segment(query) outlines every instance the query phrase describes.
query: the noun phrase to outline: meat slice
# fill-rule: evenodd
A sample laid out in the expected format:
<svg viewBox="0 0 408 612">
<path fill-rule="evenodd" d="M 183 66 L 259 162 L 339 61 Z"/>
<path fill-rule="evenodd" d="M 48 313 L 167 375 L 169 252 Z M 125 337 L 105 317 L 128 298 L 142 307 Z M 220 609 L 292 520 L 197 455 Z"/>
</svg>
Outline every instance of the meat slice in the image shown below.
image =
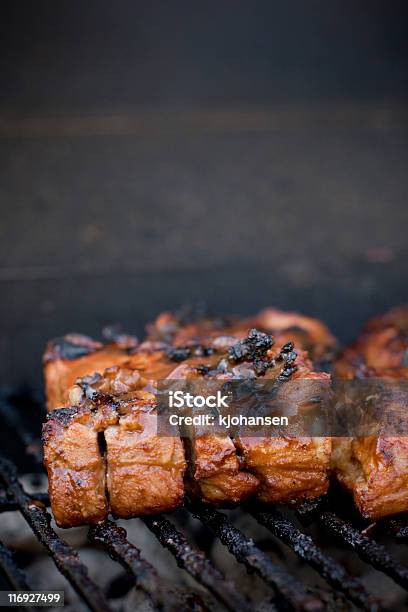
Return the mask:
<svg viewBox="0 0 408 612">
<path fill-rule="evenodd" d="M 245 469 L 245 464 L 241 462 L 234 444 L 229 435 L 197 435 L 191 434 L 189 447 L 190 451 L 189 457 L 191 470 L 188 482 L 191 493 L 204 501 L 218 506 L 241 503 L 253 495 L 259 486 L 258 478 Z"/>
<path fill-rule="evenodd" d="M 108 506 L 105 492 L 106 488 L 105 461 L 99 449 L 98 436 L 98 427 L 95 421 L 94 415 L 88 407 L 80 406 L 56 410 L 50 414 L 48 419 L 43 428 L 44 463 L 47 469 L 49 482 L 49 492 L 53 513 L 57 524 L 61 527 L 68 527 L 99 522 L 107 516 Z"/>
<path fill-rule="evenodd" d="M 44 446 L 45 462 L 49 477 L 49 491 L 52 508 L 58 525 L 65 527 L 101 521 L 109 510 L 118 517 L 125 518 L 174 510 L 182 503 L 184 491 L 183 476 L 186 467 L 182 442 L 179 437 L 157 436 L 157 417 L 155 396 L 142 388 L 147 384 L 138 371 L 113 366 L 103 373 L 80 379 L 69 391 L 69 397 L 76 407 L 58 409 L 51 412 L 44 427 Z"/>
<path fill-rule="evenodd" d="M 333 469 L 340 483 L 352 493 L 356 504 L 362 515 L 373 520 L 397 513 L 408 511 L 408 437 L 393 435 L 334 438 L 332 459 Z M 383 380 L 387 383 L 408 380 L 408 307 L 401 307 L 368 322 L 357 342 L 346 350 L 336 364 L 336 373 L 339 378 L 350 380 Z M 388 406 L 391 416 L 394 409 L 406 409 L 406 399 L 404 406 Z"/>
<path fill-rule="evenodd" d="M 183 425 L 180 430 L 184 441 L 188 466 L 185 482 L 189 494 L 205 502 L 218 506 L 235 505 L 244 501 L 253 495 L 259 484 L 258 479 L 246 469 L 245 463 L 241 461 L 236 448 L 228 433 L 203 431 L 200 427 Z M 202 371 L 216 370 L 219 363 L 223 358 L 226 350 L 223 344 L 220 348 L 215 337 L 208 345 L 194 348 L 201 356 L 189 356 L 166 377 L 168 381 L 174 380 L 187 382 L 204 378 Z"/>
<path fill-rule="evenodd" d="M 253 494 L 260 500 L 266 502 L 296 502 L 309 497 L 316 497 L 326 493 L 329 482 L 328 474 L 330 465 L 331 439 L 327 437 L 309 437 L 293 435 L 274 437 L 264 437 L 237 436 L 233 440 L 227 435 L 204 434 L 195 426 L 185 433 L 189 441 L 189 477 L 188 484 L 190 489 L 206 501 L 218 504 L 241 500 Z M 245 338 L 220 336 L 211 339 L 212 355 L 203 358 L 199 365 L 191 365 L 187 360 L 171 373 L 170 378 L 192 380 L 200 378 L 213 382 L 237 381 L 249 378 L 263 378 L 270 383 L 274 382 L 283 392 L 287 380 L 315 380 L 319 385 L 320 392 L 328 391 L 330 375 L 314 371 L 305 351 L 296 353 L 292 343 L 285 344 L 280 350 L 274 348 L 274 341 L 271 336 L 254 329 Z M 297 385 L 301 389 L 290 399 L 296 404 L 307 404 L 312 392 L 308 385 Z"/>
<path fill-rule="evenodd" d="M 257 476 L 261 482 L 257 492 L 257 500 L 267 503 L 298 503 L 305 499 L 319 497 L 326 493 L 329 485 L 329 475 L 331 448 L 331 440 L 329 436 L 321 437 L 304 435 L 302 424 L 302 420 L 317 394 L 323 396 L 329 392 L 330 375 L 322 372 L 315 372 L 306 352 L 300 350 L 295 352 L 293 342 L 288 342 L 279 351 L 271 347 L 259 363 L 256 356 L 252 361 L 255 371 L 261 369 L 265 359 L 269 365 L 264 375 L 265 379 L 274 382 L 277 388 L 277 397 L 287 406 L 296 409 L 302 435 L 297 434 L 296 426 L 275 436 L 265 437 L 239 436 L 235 441 L 249 470 Z"/>
</svg>

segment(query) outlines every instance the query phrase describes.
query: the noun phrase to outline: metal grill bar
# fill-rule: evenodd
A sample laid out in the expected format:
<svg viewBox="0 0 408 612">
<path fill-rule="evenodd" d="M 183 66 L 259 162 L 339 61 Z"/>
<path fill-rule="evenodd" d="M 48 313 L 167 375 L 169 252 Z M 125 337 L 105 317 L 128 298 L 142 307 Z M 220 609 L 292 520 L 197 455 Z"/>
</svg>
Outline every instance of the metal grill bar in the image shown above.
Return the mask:
<svg viewBox="0 0 408 612">
<path fill-rule="evenodd" d="M 183 534 L 177 530 L 171 522 L 164 518 L 160 517 L 145 517 L 143 520 L 146 525 L 158 539 L 162 545 L 170 551 L 174 556 L 179 566 L 184 569 L 200 583 L 204 586 L 229 609 L 233 611 L 238 610 L 245 612 L 249 612 L 250 608 L 246 600 L 239 593 L 231 581 L 226 580 L 222 573 L 214 567 L 202 552 L 192 548 Z"/>
<path fill-rule="evenodd" d="M 322 601 L 308 592 L 302 583 L 273 563 L 270 558 L 255 546 L 252 540 L 247 539 L 243 533 L 230 523 L 225 515 L 207 506 L 190 505 L 190 512 L 205 525 L 209 527 L 234 556 L 250 570 L 254 571 L 268 584 L 275 588 L 280 597 L 291 605 L 293 609 L 315 611 L 325 609 Z"/>
<path fill-rule="evenodd" d="M 177 610 L 180 606 L 180 600 L 175 593 L 163 588 L 161 581 L 154 567 L 141 557 L 139 549 L 129 542 L 126 537 L 126 530 L 108 520 L 90 528 L 88 536 L 90 541 L 102 544 L 113 560 L 119 562 L 126 570 L 131 572 L 135 579 L 136 586 L 144 591 L 150 598 L 155 606 L 160 609 L 171 610 Z"/>
<path fill-rule="evenodd" d="M 32 499 L 25 493 L 17 479 L 17 474 L 14 465 L 7 460 L 0 458 L 0 478 L 6 489 L 7 494 L 12 502 L 17 505 L 24 518 L 40 541 L 45 546 L 59 570 L 68 580 L 93 612 L 110 612 L 110 608 L 101 591 L 89 577 L 86 566 L 81 562 L 76 551 L 69 546 L 66 542 L 60 539 L 56 533 L 50 526 L 51 516 L 40 502 Z"/>
<path fill-rule="evenodd" d="M 319 517 L 319 523 L 334 536 L 339 539 L 350 548 L 357 552 L 361 559 L 389 576 L 398 584 L 408 590 L 408 568 L 391 557 L 385 547 L 362 534 L 350 524 L 331 512 L 325 511 Z"/>
<path fill-rule="evenodd" d="M 342 565 L 329 556 L 324 554 L 320 548 L 315 544 L 311 537 L 301 531 L 288 519 L 284 517 L 276 510 L 265 512 L 251 509 L 251 513 L 258 522 L 269 529 L 272 533 L 290 547 L 295 553 L 312 567 L 327 581 L 329 585 L 345 594 L 347 598 L 360 607 L 373 612 L 379 609 L 379 603 L 371 598 L 358 580 L 348 575 Z"/>
</svg>

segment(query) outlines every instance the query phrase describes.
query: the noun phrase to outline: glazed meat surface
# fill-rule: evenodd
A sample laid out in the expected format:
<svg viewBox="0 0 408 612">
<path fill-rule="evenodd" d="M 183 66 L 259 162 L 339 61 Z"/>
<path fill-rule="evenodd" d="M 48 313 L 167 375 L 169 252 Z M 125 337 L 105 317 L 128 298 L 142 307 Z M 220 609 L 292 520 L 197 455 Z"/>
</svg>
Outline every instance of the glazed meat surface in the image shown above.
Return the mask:
<svg viewBox="0 0 408 612">
<path fill-rule="evenodd" d="M 174 510 L 182 503 L 184 493 L 183 476 L 186 467 L 182 442 L 179 437 L 157 436 L 157 419 L 155 398 L 153 394 L 142 390 L 146 383 L 140 376 L 139 372 L 116 366 L 106 371 L 103 376 L 98 375 L 80 380 L 68 393 L 75 407 L 58 409 L 51 412 L 44 427 L 43 434 L 45 464 L 48 472 L 50 500 L 57 524 L 62 527 L 98 522 L 106 517 L 109 510 L 118 517 L 125 518 Z"/>
<path fill-rule="evenodd" d="M 374 520 L 390 515 L 408 511 L 408 438 L 390 435 L 352 438 L 334 438 L 332 462 L 335 473 L 341 484 L 352 493 L 356 504 L 363 516 Z M 402 307 L 369 321 L 355 345 L 345 350 L 336 365 L 337 377 L 347 379 L 378 379 L 397 382 L 407 380 L 408 376 L 408 307 Z M 389 406 L 390 410 L 399 408 Z"/>
<path fill-rule="evenodd" d="M 190 487 L 199 491 L 201 498 L 212 503 L 223 504 L 229 501 L 239 501 L 253 494 L 262 502 L 298 502 L 303 499 L 320 496 L 326 492 L 329 484 L 328 472 L 330 464 L 331 438 L 300 436 L 293 434 L 268 437 L 237 436 L 232 441 L 229 436 L 201 435 L 195 430 L 187 433 L 190 445 L 189 464 Z M 314 380 L 327 389 L 330 378 L 328 374 L 313 371 L 312 365 L 304 351 L 295 352 L 292 342 L 276 349 L 272 336 L 253 329 L 242 339 L 224 336 L 207 341 L 214 351 L 213 355 L 205 359 L 198 367 L 190 365 L 187 360 L 170 374 L 175 379 L 196 379 L 201 377 L 211 381 L 219 381 L 263 378 L 281 388 L 282 393 L 288 380 L 295 381 Z M 309 385 L 300 385 L 290 399 L 293 405 L 306 404 L 311 391 Z"/>
<path fill-rule="evenodd" d="M 49 492 L 53 513 L 57 524 L 61 527 L 68 527 L 97 522 L 102 520 L 107 516 L 108 507 L 105 493 L 106 489 L 106 479 L 104 458 L 100 454 L 98 442 L 98 432 L 92 412 L 87 407 L 75 407 L 57 410 L 51 414 L 43 428 L 44 463 L 47 469 L 49 481 Z"/>
<path fill-rule="evenodd" d="M 49 475 L 51 503 L 59 525 L 66 526 L 101 520 L 110 509 L 116 516 L 125 517 L 173 510 L 182 502 L 185 487 L 188 494 L 216 505 L 236 504 L 252 496 L 266 502 L 297 502 L 305 498 L 321 495 L 327 491 L 331 439 L 282 434 L 277 437 L 230 436 L 228 432 L 204 433 L 193 427 L 181 432 L 185 439 L 187 471 L 183 482 L 186 464 L 181 438 L 158 436 L 155 398 L 150 392 L 157 381 L 163 379 L 217 381 L 265 378 L 283 389 L 288 380 L 306 380 L 329 381 L 328 374 L 315 371 L 306 351 L 295 348 L 288 338 L 295 335 L 301 347 L 315 347 L 314 358 L 323 359 L 334 349 L 335 343 L 325 326 L 313 319 L 269 309 L 256 317 L 242 321 L 202 319 L 198 322 L 181 322 L 165 312 L 149 329 L 148 339 L 140 345 L 129 336 L 114 338 L 106 345 L 73 333 L 49 344 L 44 359 L 48 407 L 52 412 L 44 429 L 45 461 Z M 76 461 L 66 459 L 65 441 L 75 438 L 77 418 L 85 419 L 85 432 L 93 442 L 87 448 L 90 468 L 83 465 L 85 477 L 75 480 Z M 98 480 L 98 509 L 88 508 L 85 495 L 89 494 Z M 278 332 L 275 340 L 270 334 L 254 329 L 248 333 L 247 323 L 261 321 L 263 329 L 274 327 Z M 71 496 L 81 504 L 81 510 L 71 509 L 65 501 Z M 292 397 L 294 405 L 308 400 L 301 395 Z M 73 446 L 71 454 L 82 453 L 81 447 Z M 61 487 L 60 482 L 69 482 L 71 489 Z M 72 414 L 71 418 L 60 418 L 65 414 Z M 53 437 L 60 441 L 54 444 Z"/>
<path fill-rule="evenodd" d="M 110 367 L 116 365 L 138 370 L 140 374 L 157 379 L 164 378 L 175 366 L 171 360 L 163 361 L 162 345 L 157 346 L 152 343 L 144 343 L 144 350 L 137 350 L 137 341 L 130 336 L 125 336 L 127 342 L 111 342 L 104 344 L 82 334 L 69 334 L 63 337 L 53 340 L 48 344 L 43 359 L 47 406 L 49 411 L 70 405 L 69 393 L 76 380 L 97 373 L 102 373 Z M 121 390 L 116 388 L 115 393 Z"/>
<path fill-rule="evenodd" d="M 247 318 L 225 317 L 208 317 L 201 313 L 178 313 L 164 312 L 152 323 L 147 326 L 148 338 L 152 340 L 168 342 L 174 346 L 181 346 L 210 337 L 231 336 L 245 337 L 249 329 L 255 328 L 261 331 L 274 336 L 277 342 L 281 344 L 292 341 L 298 349 L 306 350 L 314 363 L 328 362 L 332 360 L 337 347 L 337 342 L 330 332 L 326 325 L 317 319 L 296 313 L 282 311 L 272 308 L 267 308 L 252 317 Z"/>
</svg>

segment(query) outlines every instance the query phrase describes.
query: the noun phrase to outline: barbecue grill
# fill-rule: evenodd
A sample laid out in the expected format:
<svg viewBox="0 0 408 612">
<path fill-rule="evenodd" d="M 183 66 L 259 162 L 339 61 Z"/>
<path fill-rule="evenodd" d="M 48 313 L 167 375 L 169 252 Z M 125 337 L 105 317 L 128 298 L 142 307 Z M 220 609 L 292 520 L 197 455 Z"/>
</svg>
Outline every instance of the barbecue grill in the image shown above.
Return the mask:
<svg viewBox="0 0 408 612">
<path fill-rule="evenodd" d="M 88 538 L 91 545 L 100 547 L 126 570 L 126 589 L 135 588 L 144 592 L 153 610 L 311 610 L 343 610 L 352 609 L 377 610 L 390 609 L 398 599 L 400 610 L 407 603 L 408 569 L 402 561 L 408 536 L 408 521 L 404 516 L 369 525 L 353 515 L 350 502 L 335 491 L 326 498 L 308 502 L 296 509 L 266 508 L 252 504 L 235 511 L 254 519 L 271 533 L 278 546 L 291 549 L 299 562 L 278 562 L 248 535 L 240 530 L 226 513 L 200 503 L 187 503 L 182 511 L 184 523 L 190 524 L 186 517 L 198 519 L 205 529 L 205 535 L 192 528 L 187 536 L 177 527 L 177 512 L 174 517 L 154 516 L 140 519 L 162 546 L 173 555 L 179 567 L 193 578 L 185 588 L 165 584 L 153 565 L 143 557 L 143 552 L 128 540 L 126 530 L 112 519 L 89 528 Z M 41 446 L 37 433 L 41 421 L 38 403 L 35 399 L 4 392 L 1 396 L 0 406 L 5 442 L 13 432 L 15 444 L 3 447 L 7 455 L 0 458 L 0 512 L 10 511 L 19 512 L 87 608 L 95 612 L 106 612 L 119 607 L 111 597 L 112 585 L 99 586 L 90 578 L 87 566 L 81 560 L 77 550 L 62 539 L 52 526 L 47 493 L 28 494 L 18 480 L 19 475 L 34 465 L 36 470 L 42 469 Z M 267 595 L 264 601 L 255 605 L 250 596 L 217 567 L 211 558 L 211 545 L 218 539 L 235 560 L 265 583 Z M 364 582 L 364 573 L 360 578 L 348 571 L 335 554 L 328 554 L 316 543 L 316 539 L 337 542 L 340 550 L 350 549 L 350 559 L 357 555 L 363 561 L 391 579 L 383 596 L 374 595 Z M 2 588 L 17 590 L 31 590 L 30 582 L 9 549 L 0 542 L 0 569 L 4 579 Z M 313 568 L 315 580 L 308 571 L 306 581 L 299 577 L 299 566 Z M 20 445 L 26 449 L 25 457 L 14 450 Z M 20 409 L 24 405 L 38 407 L 29 411 Z M 345 510 L 347 518 L 339 511 L 340 505 Z M 209 539 L 207 530 L 211 532 L 214 540 Z M 385 539 L 387 547 L 379 540 Z M 394 549 L 391 555 L 388 545 Z"/>
</svg>

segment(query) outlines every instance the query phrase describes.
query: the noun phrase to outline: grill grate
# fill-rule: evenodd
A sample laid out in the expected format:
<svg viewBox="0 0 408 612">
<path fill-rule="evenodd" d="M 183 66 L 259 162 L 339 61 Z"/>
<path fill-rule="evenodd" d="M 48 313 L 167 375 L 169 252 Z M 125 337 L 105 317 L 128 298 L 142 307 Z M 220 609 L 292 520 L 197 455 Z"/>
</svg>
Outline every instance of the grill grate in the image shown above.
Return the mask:
<svg viewBox="0 0 408 612">
<path fill-rule="evenodd" d="M 235 588 L 231 581 L 227 581 L 221 572 L 216 569 L 201 551 L 194 550 L 189 544 L 184 536 L 167 519 L 159 517 L 150 517 L 143 519 L 146 525 L 158 539 L 162 545 L 170 551 L 176 559 L 179 566 L 186 570 L 192 577 L 205 587 L 228 609 L 233 611 L 238 610 L 246 612 L 251 609 L 247 602 Z"/>
<path fill-rule="evenodd" d="M 272 533 L 286 544 L 302 559 L 308 563 L 335 589 L 340 591 L 351 601 L 364 610 L 372 610 L 379 604 L 369 596 L 360 581 L 348 575 L 341 564 L 322 552 L 320 548 L 315 544 L 310 536 L 300 531 L 292 522 L 281 515 L 278 511 L 268 509 L 267 512 L 252 509 L 251 513 L 258 522 L 269 529 Z"/>
<path fill-rule="evenodd" d="M 34 500 L 26 494 L 18 481 L 16 468 L 12 463 L 5 459 L 0 458 L 0 480 L 3 484 L 7 495 L 12 502 L 17 505 L 18 509 L 38 539 L 47 549 L 57 567 L 87 604 L 89 608 L 95 612 L 108 612 L 110 608 L 102 592 L 89 577 L 87 568 L 80 560 L 77 552 L 61 539 L 50 526 L 51 516 L 42 503 Z"/>
<path fill-rule="evenodd" d="M 81 561 L 76 551 L 59 537 L 50 524 L 51 517 L 46 508 L 49 503 L 47 494 L 27 495 L 18 480 L 16 466 L 7 459 L 0 459 L 0 512 L 15 510 L 20 512 L 38 539 L 46 548 L 60 572 L 66 577 L 88 608 L 96 612 L 104 612 L 112 609 L 102 591 L 89 577 L 87 568 Z M 263 609 L 328 610 L 331 591 L 315 590 L 311 591 L 303 583 L 277 564 L 231 523 L 225 514 L 202 504 L 187 504 L 188 511 L 205 525 L 249 571 L 255 573 L 272 588 L 271 596 L 263 605 Z M 349 575 L 341 564 L 323 552 L 310 537 L 275 509 L 251 506 L 245 509 L 275 536 L 294 551 L 296 555 L 314 569 L 334 591 L 334 597 L 339 593 L 359 608 L 374 612 L 385 609 L 384 605 L 368 593 L 359 580 Z M 207 603 L 194 593 L 166 585 L 151 564 L 144 559 L 139 549 L 127 540 L 126 531 L 110 519 L 90 528 L 88 536 L 91 542 L 100 544 L 106 552 L 132 575 L 135 586 L 147 594 L 155 609 L 171 611 L 186 609 L 199 611 L 208 609 Z M 180 567 L 190 574 L 214 600 L 222 604 L 224 609 L 246 611 L 255 607 L 240 592 L 212 563 L 202 551 L 192 547 L 185 536 L 166 517 L 144 517 L 143 522 L 165 548 L 171 552 Z M 402 587 L 408 590 L 408 568 L 392 558 L 386 548 L 348 522 L 339 517 L 327 507 L 326 501 L 306 502 L 296 513 L 302 524 L 314 522 L 355 552 L 367 563 L 390 577 Z M 25 423 L 9 398 L 2 394 L 0 398 L 0 412 L 6 424 L 14 430 L 32 458 L 38 465 L 41 461 L 41 446 Z M 25 576 L 15 562 L 9 550 L 0 542 L 0 569 L 13 590 L 29 590 Z M 370 527 L 370 533 L 377 530 L 387 532 L 400 542 L 407 540 L 408 526 L 406 518 L 395 518 Z"/>
<path fill-rule="evenodd" d="M 189 609 L 206 609 L 200 599 L 192 596 L 188 597 L 183 593 L 170 588 L 165 588 L 154 567 L 142 558 L 140 551 L 126 539 L 126 530 L 118 526 L 113 522 L 108 520 L 91 528 L 88 536 L 91 542 L 100 542 L 114 561 L 118 562 L 133 575 L 136 587 L 142 589 L 150 598 L 153 604 L 159 609 L 170 611 L 178 611 L 183 604 L 188 605 Z"/>
</svg>

